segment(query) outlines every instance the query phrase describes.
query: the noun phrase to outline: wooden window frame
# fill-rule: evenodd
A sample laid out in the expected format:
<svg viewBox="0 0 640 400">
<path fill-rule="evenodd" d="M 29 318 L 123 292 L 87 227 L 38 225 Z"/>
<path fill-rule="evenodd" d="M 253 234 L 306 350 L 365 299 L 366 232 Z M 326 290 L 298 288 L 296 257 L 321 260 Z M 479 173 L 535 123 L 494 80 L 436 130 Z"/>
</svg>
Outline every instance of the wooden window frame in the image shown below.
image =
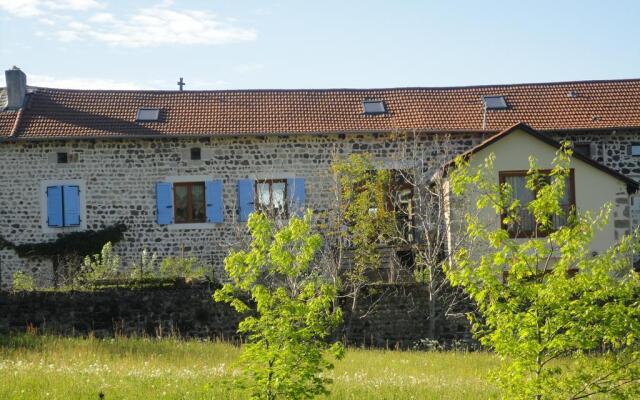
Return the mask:
<svg viewBox="0 0 640 400">
<path fill-rule="evenodd" d="M 174 213 L 174 223 L 177 224 L 200 223 L 204 223 L 207 221 L 206 214 L 206 187 L 205 182 L 201 181 L 195 182 L 174 182 L 172 186 L 173 193 Z M 192 189 L 194 185 L 201 185 L 203 188 L 204 201 L 205 209 L 205 214 L 202 220 L 194 218 L 193 205 L 193 193 Z M 176 216 L 177 209 L 176 192 L 177 187 L 187 187 L 187 220 L 178 222 Z"/>
<path fill-rule="evenodd" d="M 404 178 L 404 176 L 400 170 L 391 170 L 392 175 L 390 184 L 388 189 L 389 193 L 388 192 L 387 210 L 393 212 L 397 217 L 401 210 L 397 208 L 398 204 L 398 194 L 402 191 L 408 189 L 410 192 L 410 199 L 412 211 L 411 213 L 405 221 L 408 225 L 410 232 L 406 232 L 412 237 L 403 238 L 407 240 L 415 241 L 415 188 L 413 184 Z M 396 223 L 401 222 L 397 220 Z"/>
<path fill-rule="evenodd" d="M 504 213 L 500 215 L 500 220 L 501 228 L 508 231 L 511 238 L 542 238 L 555 231 L 555 228 L 548 231 L 537 231 L 537 228 L 532 231 L 521 231 L 515 232 L 509 231 L 508 227 L 504 222 L 506 215 Z M 508 171 L 499 171 L 499 182 L 500 186 L 506 183 L 506 177 L 521 176 L 527 179 L 529 170 L 510 170 Z M 569 171 L 569 187 L 570 191 L 569 206 L 575 209 L 576 205 L 575 180 L 575 171 L 572 167 Z M 548 169 L 538 171 L 541 175 L 545 175 L 549 176 L 552 170 Z M 534 200 L 537 196 L 537 190 L 534 194 Z"/>
<path fill-rule="evenodd" d="M 280 215 L 288 219 L 289 212 L 288 214 L 288 183 L 287 179 L 256 179 L 254 183 L 254 195 L 255 201 L 254 201 L 256 210 L 263 212 L 267 214 L 271 214 L 276 209 L 273 206 L 273 192 L 272 188 L 274 183 L 284 183 L 284 195 L 283 193 L 284 206 Z M 261 184 L 269 184 L 269 204 L 267 207 L 263 207 L 263 206 L 260 202 L 258 187 Z"/>
</svg>

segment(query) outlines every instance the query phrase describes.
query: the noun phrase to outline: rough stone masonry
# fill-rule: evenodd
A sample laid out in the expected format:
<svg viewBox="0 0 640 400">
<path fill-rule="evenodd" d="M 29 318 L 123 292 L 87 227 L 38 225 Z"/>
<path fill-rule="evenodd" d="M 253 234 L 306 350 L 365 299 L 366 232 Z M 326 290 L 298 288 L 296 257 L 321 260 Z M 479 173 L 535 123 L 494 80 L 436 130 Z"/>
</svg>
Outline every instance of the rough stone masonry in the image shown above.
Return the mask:
<svg viewBox="0 0 640 400">
<path fill-rule="evenodd" d="M 244 137 L 215 137 L 195 139 L 114 139 L 23 141 L 1 144 L 0 149 L 0 165 L 5 166 L 0 178 L 0 234 L 17 244 L 49 241 L 55 239 L 58 233 L 75 229 L 45 230 L 42 223 L 42 181 L 81 181 L 86 191 L 86 228 L 95 230 L 121 221 L 128 227 L 124 240 L 114 247 L 126 266 L 138 260 L 143 249 L 157 253 L 159 257 L 190 253 L 212 266 L 218 274 L 228 249 L 242 234 L 244 223 L 238 222 L 236 183 L 242 178 L 304 177 L 306 184 L 306 205 L 320 211 L 331 207 L 334 187 L 329 168 L 335 157 L 357 152 L 370 152 L 380 164 L 393 168 L 401 168 L 409 156 L 407 150 L 428 154 L 439 149 L 442 144 L 435 145 L 436 134 L 420 135 L 417 144 L 398 139 L 392 134 L 373 134 L 279 135 Z M 155 183 L 175 176 L 195 178 L 212 177 L 223 181 L 224 222 L 196 226 L 158 225 L 156 221 Z M 582 133 L 573 136 L 562 133 L 551 135 L 558 139 L 570 139 L 595 143 L 596 152 L 593 156 L 596 160 L 632 177 L 640 175 L 640 157 L 631 156 L 628 150 L 638 136 L 638 131 L 625 131 Z M 4 288 L 10 287 L 12 274 L 20 269 L 35 275 L 38 285 L 50 285 L 52 281 L 52 268 L 49 261 L 20 258 L 11 250 L 1 250 L 0 255 L 0 277 Z M 482 135 L 461 133 L 448 135 L 450 151 L 460 153 L 479 143 L 483 139 Z M 628 232 L 629 206 L 621 203 L 615 211 L 616 225 L 621 233 Z M 201 148 L 201 160 L 193 161 L 189 158 L 189 150 L 194 147 Z M 67 152 L 72 162 L 61 164 L 56 162 L 57 152 Z"/>
</svg>

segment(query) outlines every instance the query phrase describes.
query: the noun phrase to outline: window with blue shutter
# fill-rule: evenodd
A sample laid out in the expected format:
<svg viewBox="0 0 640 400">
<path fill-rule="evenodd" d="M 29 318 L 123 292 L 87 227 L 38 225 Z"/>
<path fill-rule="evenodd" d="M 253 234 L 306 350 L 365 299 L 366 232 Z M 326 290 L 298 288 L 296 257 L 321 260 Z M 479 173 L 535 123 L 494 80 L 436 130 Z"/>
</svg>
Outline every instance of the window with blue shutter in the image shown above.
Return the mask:
<svg viewBox="0 0 640 400">
<path fill-rule="evenodd" d="M 171 224 L 173 220 L 173 197 L 172 184 L 165 182 L 160 182 L 156 184 L 156 192 L 157 214 L 157 223 L 161 225 Z"/>
<path fill-rule="evenodd" d="M 80 218 L 81 209 L 80 196 L 80 189 L 78 185 L 55 185 L 46 187 L 47 205 L 47 226 L 52 227 L 67 227 L 80 226 L 81 219 Z"/>
<path fill-rule="evenodd" d="M 47 187 L 46 191 L 47 199 L 47 225 L 50 227 L 63 227 L 63 206 L 62 199 L 63 193 L 61 184 L 56 186 L 51 186 Z"/>
<path fill-rule="evenodd" d="M 63 186 L 63 216 L 64 226 L 80 226 L 80 190 L 79 186 L 73 185 L 68 186 Z"/>
<path fill-rule="evenodd" d="M 238 179 L 238 185 L 237 189 L 238 193 L 238 207 L 239 221 L 244 222 L 248 221 L 248 217 L 254 210 L 254 179 Z"/>
<path fill-rule="evenodd" d="M 221 180 L 215 180 L 205 182 L 206 194 L 206 214 L 207 222 L 218 223 L 223 222 L 223 184 Z"/>
<path fill-rule="evenodd" d="M 304 178 L 288 178 L 287 181 L 287 189 L 290 215 L 296 215 L 300 217 L 304 216 L 305 206 L 305 182 Z"/>
</svg>

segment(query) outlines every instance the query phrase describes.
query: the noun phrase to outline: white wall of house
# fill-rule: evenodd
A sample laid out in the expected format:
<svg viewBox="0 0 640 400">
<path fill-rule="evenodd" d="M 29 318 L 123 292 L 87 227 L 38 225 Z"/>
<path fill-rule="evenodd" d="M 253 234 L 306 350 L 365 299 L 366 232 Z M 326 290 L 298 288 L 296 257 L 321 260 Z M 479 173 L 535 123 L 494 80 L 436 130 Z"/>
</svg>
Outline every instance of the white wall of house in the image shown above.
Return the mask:
<svg viewBox="0 0 640 400">
<path fill-rule="evenodd" d="M 606 226 L 601 230 L 597 232 L 591 246 L 591 250 L 599 253 L 607 249 L 623 235 L 629 232 L 629 197 L 626 183 L 580 160 L 573 158 L 570 167 L 574 169 L 575 179 L 575 192 L 576 208 L 582 212 L 597 213 L 604 204 L 611 203 L 613 207 L 612 213 Z M 492 172 L 492 179 L 497 183 L 499 179 L 499 171 L 520 171 L 529 169 L 529 156 L 535 156 L 539 169 L 548 169 L 552 167 L 552 161 L 556 155 L 557 149 L 525 132 L 519 130 L 512 133 L 475 153 L 470 163 L 471 167 L 477 167 L 491 154 L 495 154 L 494 168 Z M 495 229 L 500 225 L 500 219 L 492 210 L 485 210 L 479 215 L 485 223 Z"/>
</svg>

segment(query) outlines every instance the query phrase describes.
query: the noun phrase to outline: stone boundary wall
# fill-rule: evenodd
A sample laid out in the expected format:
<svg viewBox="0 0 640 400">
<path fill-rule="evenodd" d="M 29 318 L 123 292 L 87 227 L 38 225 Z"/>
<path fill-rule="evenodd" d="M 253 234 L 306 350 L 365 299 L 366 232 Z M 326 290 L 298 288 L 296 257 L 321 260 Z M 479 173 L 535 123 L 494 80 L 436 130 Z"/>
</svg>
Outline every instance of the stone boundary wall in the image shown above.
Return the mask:
<svg viewBox="0 0 640 400">
<path fill-rule="evenodd" d="M 187 338 L 217 338 L 234 341 L 242 339 L 236 333 L 237 324 L 242 318 L 226 304 L 216 303 L 212 300 L 213 287 L 207 284 L 201 283 L 190 285 L 141 289 L 110 289 L 91 292 L 0 292 L 0 333 L 21 332 L 34 328 L 38 331 L 72 336 L 92 334 L 99 337 L 112 337 L 116 334 L 154 337 L 176 335 Z M 426 296 L 417 286 L 388 286 L 382 297 L 376 296 L 362 298 L 360 305 L 353 317 L 345 310 L 344 317 L 345 324 L 350 320 L 348 342 L 353 345 L 362 346 L 408 348 L 427 336 Z M 442 340 L 469 339 L 468 322 L 460 320 L 438 323 L 438 335 Z M 345 338 L 346 324 L 335 335 Z M 377 300 L 376 306 L 371 310 L 370 305 Z"/>
</svg>

